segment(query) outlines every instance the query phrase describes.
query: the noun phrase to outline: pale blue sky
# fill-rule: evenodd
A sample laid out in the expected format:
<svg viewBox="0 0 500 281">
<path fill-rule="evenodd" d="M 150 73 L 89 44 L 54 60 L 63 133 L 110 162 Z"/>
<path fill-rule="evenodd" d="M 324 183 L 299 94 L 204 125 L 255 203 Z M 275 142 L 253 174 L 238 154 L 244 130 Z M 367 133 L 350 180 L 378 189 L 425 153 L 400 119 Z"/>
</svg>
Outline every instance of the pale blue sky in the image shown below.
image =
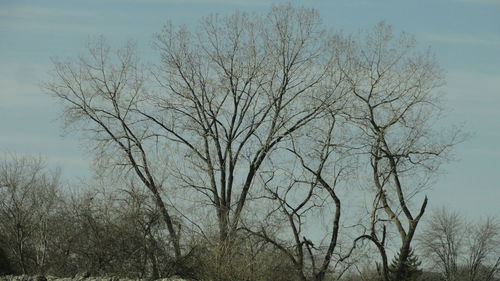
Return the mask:
<svg viewBox="0 0 500 281">
<path fill-rule="evenodd" d="M 72 58 L 83 50 L 89 36 L 102 35 L 113 45 L 119 45 L 130 39 L 136 41 L 146 57 L 151 57 L 150 41 L 154 32 L 158 32 L 166 21 L 185 24 L 196 23 L 199 18 L 212 12 L 227 13 L 237 10 L 254 11 L 265 11 L 273 4 L 281 1 L 249 0 L 87 0 L 83 1 L 55 0 L 40 1 L 0 0 L 0 153 L 39 154 L 46 157 L 51 165 L 61 167 L 66 178 L 86 177 L 90 174 L 88 158 L 81 144 L 71 135 L 62 137 L 61 122 L 57 120 L 58 108 L 38 87 L 39 83 L 47 78 L 47 73 L 51 68 L 50 57 Z M 444 93 L 449 112 L 446 123 L 465 123 L 465 129 L 474 135 L 470 140 L 456 147 L 456 155 L 459 161 L 444 166 L 444 173 L 431 190 L 426 191 L 432 208 L 445 205 L 473 218 L 488 215 L 500 216 L 500 0 L 339 0 L 304 0 L 291 3 L 318 9 L 326 25 L 349 32 L 370 28 L 381 19 L 392 25 L 396 31 L 404 31 L 414 34 L 421 47 L 431 47 L 447 76 L 447 85 L 438 90 Z"/>
</svg>

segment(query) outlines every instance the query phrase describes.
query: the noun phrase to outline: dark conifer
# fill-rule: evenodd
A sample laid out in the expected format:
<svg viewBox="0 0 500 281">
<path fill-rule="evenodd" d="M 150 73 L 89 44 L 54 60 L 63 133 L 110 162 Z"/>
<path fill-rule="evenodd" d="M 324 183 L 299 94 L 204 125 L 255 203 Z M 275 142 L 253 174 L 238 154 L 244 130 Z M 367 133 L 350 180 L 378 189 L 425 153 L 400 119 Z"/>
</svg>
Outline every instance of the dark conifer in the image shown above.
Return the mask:
<svg viewBox="0 0 500 281">
<path fill-rule="evenodd" d="M 3 250 L 4 249 L 0 248 L 0 276 L 3 275 L 8 275 L 13 273 L 10 263 L 6 254 Z"/>
<path fill-rule="evenodd" d="M 400 252 L 395 256 L 389 268 L 392 280 L 395 281 L 417 281 L 422 272 L 420 268 L 421 262 L 415 254 L 412 248 L 410 251 L 408 257 L 403 264 L 402 271 L 399 278 L 396 279 L 396 271 L 398 270 L 401 258 L 400 256 Z"/>
</svg>

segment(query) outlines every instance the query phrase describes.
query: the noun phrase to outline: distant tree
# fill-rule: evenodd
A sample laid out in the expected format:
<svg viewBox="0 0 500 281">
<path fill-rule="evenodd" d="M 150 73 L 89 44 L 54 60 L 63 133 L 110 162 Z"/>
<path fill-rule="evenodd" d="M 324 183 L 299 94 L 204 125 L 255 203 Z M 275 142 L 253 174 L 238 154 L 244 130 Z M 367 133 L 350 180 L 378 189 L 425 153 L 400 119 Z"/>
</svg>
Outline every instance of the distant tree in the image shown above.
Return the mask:
<svg viewBox="0 0 500 281">
<path fill-rule="evenodd" d="M 466 236 L 467 242 L 465 250 L 466 252 L 465 263 L 468 273 L 468 281 L 491 281 L 496 277 L 500 270 L 500 223 L 497 218 L 492 217 L 488 217 L 485 221 L 477 223 L 471 226 L 467 232 L 470 234 Z"/>
<path fill-rule="evenodd" d="M 469 223 L 455 212 L 451 212 L 443 208 L 434 213 L 426 225 L 424 230 L 419 236 L 419 245 L 421 250 L 429 259 L 439 269 L 446 281 L 490 281 L 498 278 L 500 263 L 500 224 L 493 218 L 488 218 L 483 222 Z"/>
<path fill-rule="evenodd" d="M 458 270 L 461 257 L 465 242 L 465 236 L 467 235 L 465 221 L 455 212 L 450 212 L 443 208 L 441 208 L 430 217 L 424 231 L 419 236 L 418 241 L 421 250 L 436 267 L 443 274 L 446 281 L 453 281 L 459 279 L 459 274 Z"/>
<path fill-rule="evenodd" d="M 86 271 L 96 276 L 108 274 L 121 277 L 138 278 L 152 277 L 157 278 L 164 276 L 160 273 L 171 259 L 165 248 L 168 244 L 168 239 L 164 239 L 164 224 L 161 224 L 161 215 L 149 193 L 145 194 L 142 189 L 128 188 L 121 190 L 113 190 L 105 185 L 89 190 L 82 194 L 72 198 L 70 204 L 70 220 L 75 233 L 71 236 L 72 244 L 69 248 L 69 253 L 65 255 L 70 262 L 70 267 L 77 272 Z"/>
<path fill-rule="evenodd" d="M 53 237 L 50 233 L 50 219 L 57 209 L 59 186 L 59 171 L 50 172 L 46 169 L 43 162 L 40 158 L 27 156 L 13 156 L 0 162 L 0 230 L 2 231 L 3 243 L 2 247 L 12 256 L 12 266 L 24 274 L 44 273 L 48 265 L 49 243 Z"/>
</svg>

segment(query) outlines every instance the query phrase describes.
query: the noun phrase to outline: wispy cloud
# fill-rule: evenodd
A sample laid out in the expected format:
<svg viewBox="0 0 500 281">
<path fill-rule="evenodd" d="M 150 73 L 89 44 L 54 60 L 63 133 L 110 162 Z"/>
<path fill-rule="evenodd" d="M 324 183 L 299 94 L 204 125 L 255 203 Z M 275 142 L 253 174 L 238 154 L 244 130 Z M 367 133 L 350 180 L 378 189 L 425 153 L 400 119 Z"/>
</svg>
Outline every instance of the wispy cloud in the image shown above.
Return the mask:
<svg viewBox="0 0 500 281">
<path fill-rule="evenodd" d="M 500 73 L 492 74 L 471 73 L 471 72 L 455 70 L 447 73 L 447 84 L 445 88 L 448 90 L 452 90 L 454 94 L 453 99 L 466 102 L 471 100 L 486 102 L 498 109 L 496 105 L 500 104 Z"/>
<path fill-rule="evenodd" d="M 39 108 L 50 106 L 51 102 L 50 98 L 42 94 L 42 90 L 39 88 L 39 84 L 42 78 L 47 71 L 47 67 L 35 64 L 4 64 L 0 66 L 0 109 L 13 109 L 17 108 L 20 110 L 22 109 Z"/>
<path fill-rule="evenodd" d="M 9 18 L 29 19 L 40 18 L 68 17 L 75 18 L 85 17 L 86 18 L 90 18 L 94 17 L 92 11 L 88 10 L 76 9 L 72 9 L 52 7 L 46 7 L 35 5 L 12 5 L 4 7 L 0 10 L 0 17 L 4 19 Z"/>
<path fill-rule="evenodd" d="M 480 130 L 489 134 L 493 133 L 500 136 L 500 126 L 497 124 L 500 117 L 500 110 L 497 108 L 500 103 L 500 74 L 485 74 L 471 73 L 463 71 L 455 71 L 447 74 L 447 84 L 443 89 L 446 93 L 445 98 L 446 104 L 453 110 L 452 115 L 461 119 L 467 119 L 466 122 L 474 126 L 473 130 Z M 487 129 L 492 126 L 498 129 L 493 131 Z"/>
<path fill-rule="evenodd" d="M 498 138 L 500 138 L 500 125 L 498 121 L 500 117 L 500 111 L 498 107 L 500 103 L 500 72 L 495 74 L 482 74 L 463 71 L 454 71 L 447 74 L 447 85 L 442 89 L 446 92 L 445 99 L 446 107 L 452 111 L 448 114 L 447 118 L 452 124 L 465 123 L 466 130 L 473 134 L 475 139 L 469 144 L 474 147 L 469 147 L 467 151 L 474 149 L 478 149 L 489 153 L 486 158 L 493 162 L 494 157 L 498 156 Z"/>
<path fill-rule="evenodd" d="M 69 32 L 76 33 L 74 32 L 90 33 L 95 32 L 95 28 L 88 26 L 84 26 L 79 24 L 67 23 L 50 23 L 28 22 L 24 22 L 20 24 L 16 22 L 4 22 L 0 24 L 0 30 L 12 32 L 16 31 L 21 32 L 27 32 L 25 31 L 34 32 L 41 32 L 45 31 L 56 32 Z"/>
<path fill-rule="evenodd" d="M 453 0 L 456 1 L 466 3 L 475 4 L 492 5 L 496 5 L 500 6 L 500 1 L 498 0 Z"/>
<path fill-rule="evenodd" d="M 93 11 L 86 9 L 75 9 L 51 7 L 47 7 L 36 5 L 13 5 L 4 7 L 0 11 L 0 30 L 11 32 L 37 32 L 41 31 L 60 32 L 84 32 L 86 33 L 93 32 L 93 27 L 92 23 L 99 19 L 100 15 Z M 113 16 L 118 12 L 110 11 Z M 85 22 L 88 24 L 81 24 Z"/>
<path fill-rule="evenodd" d="M 479 33 L 475 34 L 465 33 L 447 33 L 425 32 L 420 32 L 416 34 L 419 39 L 433 42 L 438 43 L 452 44 L 475 45 L 483 46 L 500 47 L 500 33 Z"/>
<path fill-rule="evenodd" d="M 91 171 L 90 167 L 93 159 L 83 157 L 79 155 L 71 156 L 66 155 L 48 154 L 43 155 L 35 153 L 28 153 L 17 151 L 0 151 L 0 161 L 10 160 L 13 155 L 20 157 L 26 156 L 40 157 L 46 163 L 49 168 L 53 169 L 58 168 L 62 168 L 63 178 L 83 177 L 91 175 Z"/>
<path fill-rule="evenodd" d="M 143 4 L 205 4 L 210 5 L 208 4 L 228 5 L 249 6 L 253 6 L 268 5 L 271 3 L 274 3 L 284 2 L 280 0 L 255 0 L 251 1 L 245 0 L 144 0 L 140 2 Z M 125 2 L 128 3 L 138 3 L 134 0 L 105 0 L 106 2 L 121 3 Z"/>
</svg>

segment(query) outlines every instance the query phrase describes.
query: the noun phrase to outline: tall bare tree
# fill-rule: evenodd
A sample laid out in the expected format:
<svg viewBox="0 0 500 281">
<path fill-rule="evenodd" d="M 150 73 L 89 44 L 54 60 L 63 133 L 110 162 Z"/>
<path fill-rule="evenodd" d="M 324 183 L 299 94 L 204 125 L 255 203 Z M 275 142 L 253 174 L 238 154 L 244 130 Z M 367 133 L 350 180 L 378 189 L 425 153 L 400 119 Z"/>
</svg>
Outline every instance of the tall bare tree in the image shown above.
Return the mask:
<svg viewBox="0 0 500 281">
<path fill-rule="evenodd" d="M 435 89 L 443 83 L 442 75 L 433 58 L 428 52 L 421 54 L 416 50 L 414 39 L 406 34 L 394 37 L 390 26 L 380 23 L 362 39 L 347 37 L 338 47 L 340 56 L 337 61 L 339 67 L 346 78 L 352 99 L 351 121 L 359 128 L 359 146 L 364 148 L 367 154 L 373 189 L 376 195 L 372 207 L 369 233 L 363 237 L 372 241 L 379 249 L 382 259 L 382 274 L 385 280 L 389 280 L 389 275 L 386 250 L 386 221 L 396 228 L 400 238 L 399 255 L 400 259 L 393 275 L 393 280 L 402 280 L 405 264 L 417 226 L 425 211 L 427 204 L 426 197 L 414 211 L 411 206 L 413 196 L 425 186 L 452 146 L 457 143 L 460 135 L 458 131 L 452 131 L 450 135 L 441 137 L 435 130 L 433 123 L 438 120 L 442 110 Z"/>
<path fill-rule="evenodd" d="M 180 175 L 186 185 L 194 188 L 205 195 L 215 207 L 221 241 L 232 234 L 237 228 L 259 171 L 273 150 L 293 133 L 319 116 L 324 105 L 333 102 L 324 86 L 331 57 L 327 51 L 327 42 L 319 24 L 320 20 L 316 12 L 308 9 L 295 9 L 290 6 L 278 6 L 264 16 L 239 13 L 226 17 L 212 16 L 204 19 L 198 31 L 192 34 L 184 28 L 177 29 L 168 24 L 157 37 L 157 46 L 162 56 L 162 64 L 158 66 L 157 79 L 161 86 L 160 92 L 152 99 L 157 110 L 152 113 L 141 112 L 154 123 L 163 136 L 181 144 L 184 155 L 188 157 L 190 171 L 198 173 L 202 177 L 193 177 L 188 174 Z"/>
<path fill-rule="evenodd" d="M 346 135 L 341 133 L 345 120 L 342 111 L 345 106 L 344 89 L 337 89 L 336 103 L 325 109 L 321 119 L 307 127 L 307 130 L 294 135 L 289 147 L 283 149 L 292 155 L 283 159 L 287 159 L 280 161 L 276 159 L 275 168 L 262 177 L 269 195 L 267 198 L 276 206 L 268 213 L 259 230 L 253 230 L 247 227 L 245 229 L 273 245 L 287 256 L 291 261 L 302 280 L 324 280 L 328 273 L 334 272 L 339 279 L 348 268 L 339 266 L 345 259 L 337 248 L 341 231 L 342 201 L 337 191 L 339 187 L 353 171 L 353 156 Z M 321 240 L 310 237 L 310 230 L 307 225 L 313 221 L 317 224 L 320 220 L 313 218 L 322 212 L 328 227 Z M 286 227 L 278 230 L 289 230 L 292 243 L 271 232 L 270 224 L 272 225 L 278 212 L 284 216 Z M 339 75 L 337 80 L 339 85 L 342 80 Z M 284 162 L 292 162 L 289 168 Z M 317 226 L 314 231 L 318 232 Z"/>
<path fill-rule="evenodd" d="M 100 40 L 89 46 L 89 54 L 71 62 L 55 62 L 54 81 L 46 84 L 45 88 L 60 100 L 63 104 L 68 125 L 81 125 L 98 150 L 97 158 L 108 167 L 120 167 L 133 172 L 154 195 L 168 227 L 176 257 L 181 255 L 180 235 L 181 231 L 180 222 L 175 219 L 164 200 L 172 201 L 170 194 L 161 194 L 166 190 L 164 174 L 166 170 L 174 175 L 181 186 L 194 188 L 214 207 L 221 241 L 224 241 L 236 231 L 260 168 L 276 146 L 300 128 L 319 116 L 323 107 L 331 101 L 325 78 L 331 59 L 317 13 L 309 9 L 296 9 L 288 5 L 274 8 L 264 16 L 239 13 L 225 17 L 211 16 L 204 19 L 193 34 L 184 27 L 177 28 L 169 24 L 156 37 L 156 45 L 162 60 L 151 73 L 155 81 L 148 81 L 132 47 L 128 46 L 114 54 Z M 167 168 L 161 163 L 167 155 L 183 168 L 175 170 Z"/>
<path fill-rule="evenodd" d="M 154 148 L 157 144 L 157 132 L 153 131 L 145 121 L 143 115 L 138 113 L 138 109 L 147 98 L 144 69 L 136 56 L 134 47 L 130 44 L 113 54 L 102 38 L 89 43 L 87 56 L 81 56 L 75 61 L 63 62 L 54 60 L 54 70 L 53 81 L 45 83 L 44 87 L 62 102 L 64 107 L 64 115 L 67 126 L 81 127 L 87 136 L 93 140 L 94 148 L 101 167 L 110 169 L 114 172 L 133 172 L 153 195 L 169 231 L 176 258 L 181 256 L 180 235 L 180 226 L 173 218 L 162 197 L 163 183 L 163 174 L 154 172 L 155 161 L 158 157 L 154 152 Z"/>
</svg>

